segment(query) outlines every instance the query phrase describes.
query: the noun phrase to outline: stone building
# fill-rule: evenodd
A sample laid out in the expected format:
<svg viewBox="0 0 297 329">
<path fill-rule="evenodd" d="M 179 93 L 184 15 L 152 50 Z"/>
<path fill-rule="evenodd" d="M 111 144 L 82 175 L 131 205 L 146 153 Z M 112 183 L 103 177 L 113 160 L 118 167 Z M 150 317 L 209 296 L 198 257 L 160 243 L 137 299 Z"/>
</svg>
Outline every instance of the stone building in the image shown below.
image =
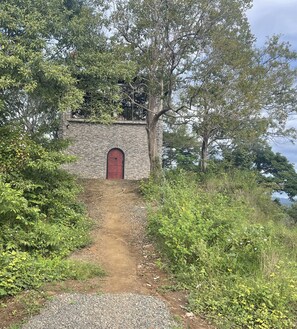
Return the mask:
<svg viewBox="0 0 297 329">
<path fill-rule="evenodd" d="M 89 120 L 80 118 L 75 118 L 69 113 L 64 114 L 61 133 L 63 138 L 70 139 L 71 144 L 66 152 L 77 157 L 77 161 L 65 166 L 68 171 L 82 178 L 121 179 L 136 180 L 149 177 L 150 168 L 148 149 L 148 141 L 146 127 L 146 121 L 142 120 L 128 120 L 122 119 L 107 125 L 95 123 Z M 162 143 L 162 125 L 160 122 L 159 129 L 159 133 L 158 144 L 161 157 Z"/>
</svg>

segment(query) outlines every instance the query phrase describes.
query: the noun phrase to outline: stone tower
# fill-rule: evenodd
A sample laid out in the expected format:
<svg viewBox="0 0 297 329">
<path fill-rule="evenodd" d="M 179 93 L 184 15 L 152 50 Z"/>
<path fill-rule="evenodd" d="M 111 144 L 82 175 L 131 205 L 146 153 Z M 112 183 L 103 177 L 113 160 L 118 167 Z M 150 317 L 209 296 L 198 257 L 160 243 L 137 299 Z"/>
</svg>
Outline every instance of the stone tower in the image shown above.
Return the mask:
<svg viewBox="0 0 297 329">
<path fill-rule="evenodd" d="M 61 132 L 63 138 L 70 139 L 71 144 L 67 150 L 68 154 L 76 156 L 77 160 L 76 162 L 64 166 L 68 171 L 82 178 L 121 179 L 136 180 L 149 177 L 150 167 L 148 151 L 148 141 L 145 120 L 127 120 L 122 117 L 111 124 L 101 124 L 95 123 L 87 119 L 76 118 L 70 113 L 65 113 L 63 117 L 63 122 Z M 162 143 L 162 125 L 160 122 L 159 129 L 158 145 L 161 157 Z"/>
</svg>

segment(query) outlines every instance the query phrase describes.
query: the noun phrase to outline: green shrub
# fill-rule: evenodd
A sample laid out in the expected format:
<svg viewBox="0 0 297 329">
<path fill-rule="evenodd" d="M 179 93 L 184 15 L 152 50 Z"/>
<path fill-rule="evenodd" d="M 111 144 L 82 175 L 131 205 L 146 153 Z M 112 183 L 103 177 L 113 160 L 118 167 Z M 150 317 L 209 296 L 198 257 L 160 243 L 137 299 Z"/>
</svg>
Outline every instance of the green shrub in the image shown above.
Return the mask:
<svg viewBox="0 0 297 329">
<path fill-rule="evenodd" d="M 32 289 L 36 289 L 46 282 L 58 280 L 64 280 L 68 278 L 73 279 L 84 279 L 95 276 L 103 276 L 103 271 L 98 266 L 86 263 L 81 264 L 71 261 L 66 261 L 58 257 L 51 258 L 35 257 L 26 252 L 14 251 L 7 251 L 0 254 L 0 297 L 16 294 L 23 290 Z"/>
<path fill-rule="evenodd" d="M 89 236 L 90 222 L 86 217 L 84 209 L 77 201 L 77 195 L 80 190 L 73 177 L 60 168 L 63 163 L 70 161 L 69 157 L 62 155 L 60 142 L 54 141 L 47 141 L 37 142 L 16 127 L 0 127 L 0 260 L 0 296 L 15 294 L 24 289 L 37 287 L 44 281 L 62 279 L 74 275 L 75 271 L 70 263 L 60 260 L 72 251 L 89 243 Z"/>
<path fill-rule="evenodd" d="M 269 199 L 269 192 L 257 184 L 255 176 L 246 172 L 197 177 L 181 172 L 166 179 L 162 185 L 150 182 L 143 190 L 149 195 L 149 199 L 154 205 L 149 212 L 149 230 L 163 252 L 169 267 L 181 284 L 191 291 L 190 306 L 196 311 L 204 314 L 223 328 L 293 328 L 297 315 L 297 274 L 296 227 L 286 227 L 282 210 Z"/>
</svg>

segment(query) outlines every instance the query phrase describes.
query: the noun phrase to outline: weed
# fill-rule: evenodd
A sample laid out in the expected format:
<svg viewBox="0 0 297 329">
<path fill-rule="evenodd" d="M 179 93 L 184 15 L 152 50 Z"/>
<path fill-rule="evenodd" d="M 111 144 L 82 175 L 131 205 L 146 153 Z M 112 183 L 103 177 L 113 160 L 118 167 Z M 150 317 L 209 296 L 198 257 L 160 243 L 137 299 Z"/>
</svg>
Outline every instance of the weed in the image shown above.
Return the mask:
<svg viewBox="0 0 297 329">
<path fill-rule="evenodd" d="M 86 280 L 90 278 L 97 277 L 101 277 L 105 275 L 105 273 L 101 267 L 96 264 L 84 262 L 70 261 L 69 260 L 70 268 L 71 272 L 69 273 L 69 277 L 78 280 Z"/>
<path fill-rule="evenodd" d="M 221 328 L 293 328 L 297 315 L 297 254 L 296 249 L 297 227 L 286 227 L 285 222 L 286 216 L 280 207 L 271 201 L 269 195 L 270 191 L 258 185 L 252 174 L 236 172 L 217 176 L 189 178 L 187 173 L 172 175 L 161 185 L 150 181 L 143 189 L 148 195 L 148 200 L 154 204 L 149 213 L 149 230 L 163 253 L 165 260 L 181 286 L 185 287 L 191 291 L 189 302 L 192 310 L 205 315 Z"/>
<path fill-rule="evenodd" d="M 8 329 L 21 329 L 22 328 L 22 324 L 14 324 L 10 325 Z"/>
</svg>

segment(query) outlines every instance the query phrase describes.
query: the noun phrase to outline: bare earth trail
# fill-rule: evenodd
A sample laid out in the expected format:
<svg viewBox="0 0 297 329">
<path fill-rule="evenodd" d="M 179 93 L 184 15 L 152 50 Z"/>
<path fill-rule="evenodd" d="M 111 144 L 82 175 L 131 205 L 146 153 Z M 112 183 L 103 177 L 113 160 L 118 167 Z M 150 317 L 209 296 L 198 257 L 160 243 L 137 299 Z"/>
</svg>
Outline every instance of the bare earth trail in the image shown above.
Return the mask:
<svg viewBox="0 0 297 329">
<path fill-rule="evenodd" d="M 139 240 L 143 239 L 144 228 L 143 223 L 143 215 L 145 215 L 145 207 L 138 194 L 137 189 L 138 187 L 137 182 L 105 180 L 107 181 L 88 180 L 85 185 L 84 202 L 86 203 L 90 217 L 98 224 L 92 234 L 93 244 L 89 247 L 75 254 L 73 257 L 85 260 L 102 265 L 107 274 L 100 286 L 102 292 L 109 293 L 121 293 L 126 292 L 147 294 L 148 290 L 139 278 L 137 271 L 137 267 L 139 264 L 139 250 L 140 252 Z"/>
<path fill-rule="evenodd" d="M 72 329 L 115 328 L 129 329 L 133 328 L 172 329 L 172 321 L 168 309 L 177 321 L 178 328 L 205 329 L 212 329 L 206 322 L 187 311 L 186 298 L 186 292 L 171 291 L 163 288 L 173 284 L 168 274 L 156 266 L 158 255 L 152 244 L 146 236 L 146 207 L 139 191 L 139 182 L 122 180 L 118 181 L 104 180 L 81 180 L 85 190 L 81 197 L 87 207 L 88 213 L 94 223 L 94 227 L 92 231 L 92 244 L 74 253 L 70 258 L 101 265 L 106 273 L 105 277 L 98 277 L 84 281 L 78 281 L 70 280 L 60 283 L 48 285 L 45 289 L 48 295 L 57 296 L 41 312 L 21 328 L 26 329 L 49 329 L 66 328 Z"/>
<path fill-rule="evenodd" d="M 76 259 L 84 260 L 102 265 L 108 276 L 98 282 L 93 282 L 92 288 L 99 286 L 102 293 L 135 293 L 156 296 L 166 302 L 170 308 L 172 313 L 179 317 L 186 328 L 199 329 L 206 329 L 211 327 L 205 322 L 186 311 L 186 298 L 185 293 L 167 291 L 161 288 L 172 283 L 167 275 L 156 266 L 157 255 L 145 235 L 146 215 L 146 207 L 139 193 L 139 182 L 132 181 L 90 180 L 83 180 L 84 189 L 83 200 L 87 206 L 89 216 L 95 221 L 96 226 L 92 234 L 93 242 L 91 246 L 75 253 L 72 257 Z"/>
</svg>

